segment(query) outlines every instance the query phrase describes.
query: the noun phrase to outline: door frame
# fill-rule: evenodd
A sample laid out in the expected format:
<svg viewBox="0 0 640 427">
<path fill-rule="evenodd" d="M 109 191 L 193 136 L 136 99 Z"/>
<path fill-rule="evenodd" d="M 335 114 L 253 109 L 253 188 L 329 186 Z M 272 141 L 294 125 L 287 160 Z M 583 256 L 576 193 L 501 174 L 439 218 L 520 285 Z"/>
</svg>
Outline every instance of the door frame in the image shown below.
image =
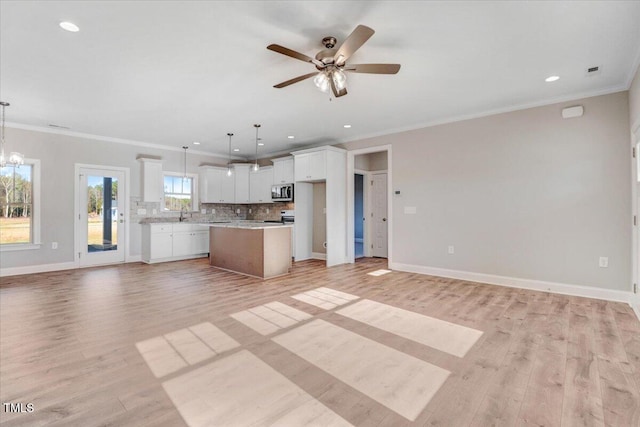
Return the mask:
<svg viewBox="0 0 640 427">
<path fill-rule="evenodd" d="M 124 211 L 124 253 L 125 257 L 124 262 L 130 262 L 130 227 L 129 223 L 130 215 L 130 202 L 129 198 L 130 190 L 130 168 L 124 167 L 87 164 L 75 163 L 74 186 L 74 216 L 73 220 L 74 228 L 74 261 L 76 268 L 80 268 L 80 254 L 82 245 L 86 242 L 79 242 L 80 236 L 78 230 L 78 219 L 80 215 L 80 172 L 81 168 L 111 170 L 124 173 Z M 99 264 L 93 266 L 99 266 Z"/>
<path fill-rule="evenodd" d="M 347 151 L 347 237 L 347 260 L 350 264 L 355 262 L 355 256 L 354 233 L 355 228 L 354 221 L 354 213 L 355 209 L 354 202 L 354 189 L 355 181 L 354 176 L 355 170 L 355 156 L 359 155 L 387 151 L 387 199 L 388 221 L 387 231 L 388 257 L 388 265 L 392 265 L 393 259 L 393 206 L 392 165 L 392 148 L 391 144 L 377 146 Z M 366 236 L 365 239 L 370 241 L 370 236 Z M 365 251 L 365 254 L 370 254 L 370 252 Z M 370 227 L 366 223 L 365 228 Z"/>
</svg>

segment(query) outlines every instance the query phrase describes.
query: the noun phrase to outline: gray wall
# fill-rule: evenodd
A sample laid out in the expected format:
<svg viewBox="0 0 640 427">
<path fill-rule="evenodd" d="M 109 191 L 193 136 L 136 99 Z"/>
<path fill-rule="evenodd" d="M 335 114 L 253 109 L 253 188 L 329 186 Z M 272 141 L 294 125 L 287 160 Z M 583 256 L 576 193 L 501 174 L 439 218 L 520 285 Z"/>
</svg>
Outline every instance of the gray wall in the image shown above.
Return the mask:
<svg viewBox="0 0 640 427">
<path fill-rule="evenodd" d="M 629 90 L 629 101 L 630 115 L 631 125 L 637 124 L 640 119 L 640 66 L 636 71 L 636 73 Z"/>
<path fill-rule="evenodd" d="M 1 252 L 1 268 L 20 267 L 34 265 L 74 262 L 74 176 L 76 163 L 130 168 L 130 195 L 135 212 L 135 203 L 141 196 L 141 175 L 140 162 L 135 159 L 140 156 L 158 156 L 162 158 L 164 170 L 178 172 L 183 171 L 183 153 L 179 151 L 170 151 L 48 133 L 10 128 L 6 128 L 6 144 L 20 151 L 28 158 L 41 159 L 41 239 L 44 245 L 38 250 Z M 187 154 L 187 168 L 189 173 L 197 173 L 200 163 L 226 164 L 226 160 L 208 156 Z M 140 255 L 141 243 L 141 226 L 133 220 L 130 225 L 130 252 L 132 256 Z M 58 242 L 58 250 L 51 249 L 51 242 Z"/>
<path fill-rule="evenodd" d="M 367 171 L 372 171 L 387 170 L 387 153 L 385 150 L 384 152 L 380 152 L 364 154 L 355 156 L 354 161 L 354 165 L 355 169 Z"/>
<path fill-rule="evenodd" d="M 344 146 L 349 150 L 392 143 L 393 157 L 393 189 L 402 191 L 393 200 L 393 262 L 407 264 L 628 291 L 630 287 L 631 255 L 631 203 L 629 145 L 629 108 L 627 91 L 613 94 L 507 113 L 351 142 Z M 582 118 L 562 119 L 561 108 L 577 104 L 584 105 L 585 113 Z M 598 268 L 599 256 L 609 256 L 609 268 Z M 404 214 L 404 206 L 417 208 L 417 214 Z M 455 245 L 455 254 L 447 255 L 447 245 Z"/>
</svg>

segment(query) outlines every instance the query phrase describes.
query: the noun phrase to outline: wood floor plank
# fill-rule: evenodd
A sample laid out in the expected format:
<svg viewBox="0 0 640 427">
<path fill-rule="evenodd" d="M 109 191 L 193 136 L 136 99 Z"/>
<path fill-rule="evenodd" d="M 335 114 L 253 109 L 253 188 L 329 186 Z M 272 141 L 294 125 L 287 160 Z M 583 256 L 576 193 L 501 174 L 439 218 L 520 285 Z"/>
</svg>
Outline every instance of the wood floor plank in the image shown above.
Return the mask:
<svg viewBox="0 0 640 427">
<path fill-rule="evenodd" d="M 640 322 L 627 304 L 525 290 L 398 271 L 375 277 L 366 273 L 387 268 L 386 260 L 364 258 L 351 265 L 326 268 L 321 260 L 295 262 L 290 275 L 263 281 L 213 268 L 203 259 L 149 265 L 137 263 L 1 278 L 0 285 L 0 401 L 35 404 L 34 414 L 0 412 L 0 424 L 10 426 L 55 425 L 102 426 L 187 426 L 161 384 L 241 351 L 249 351 L 311 397 L 349 423 L 358 426 L 492 426 L 537 425 L 634 427 L 640 425 Z M 452 373 L 413 422 L 270 340 L 276 336 L 319 319 Z M 387 305 L 484 332 L 477 342 L 461 358 L 401 336 L 339 315 L 337 311 L 367 298 Z M 135 343 L 170 335 L 192 364 L 156 379 Z M 261 335 L 229 316 L 261 305 L 301 323 Z M 324 293 L 330 301 L 347 303 L 315 306 L 291 297 L 310 291 Z M 191 337 L 171 335 L 186 329 L 211 349 L 211 353 Z M 290 323 L 276 315 L 282 325 Z M 356 353 L 363 361 L 369 356 Z M 374 373 L 367 381 L 373 385 Z"/>
</svg>

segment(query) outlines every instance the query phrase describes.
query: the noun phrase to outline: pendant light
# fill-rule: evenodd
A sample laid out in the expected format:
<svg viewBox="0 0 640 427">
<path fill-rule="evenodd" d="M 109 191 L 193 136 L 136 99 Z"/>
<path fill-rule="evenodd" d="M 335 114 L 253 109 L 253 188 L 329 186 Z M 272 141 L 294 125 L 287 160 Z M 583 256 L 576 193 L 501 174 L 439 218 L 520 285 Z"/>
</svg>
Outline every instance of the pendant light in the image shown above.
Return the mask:
<svg viewBox="0 0 640 427">
<path fill-rule="evenodd" d="M 6 157 L 5 150 L 5 107 L 11 106 L 8 102 L 4 102 L 0 101 L 1 111 L 1 115 L 0 156 L 0 167 L 4 167 L 8 164 L 15 167 L 24 164 L 24 157 L 21 153 L 15 152 L 11 152 L 8 158 Z"/>
<path fill-rule="evenodd" d="M 227 133 L 228 137 L 229 137 L 228 156 L 227 172 L 227 176 L 230 177 L 232 176 L 231 159 L 231 142 L 232 136 L 235 134 L 231 133 Z"/>
<path fill-rule="evenodd" d="M 253 171 L 256 172 L 259 170 L 258 159 L 258 144 L 259 140 L 258 135 L 259 128 L 262 126 L 259 124 L 253 124 L 256 129 L 256 133 L 255 150 L 255 163 L 252 168 Z"/>
<path fill-rule="evenodd" d="M 184 154 L 184 170 L 183 181 L 185 181 L 185 183 L 188 179 L 187 174 L 187 151 L 189 147 L 187 146 L 183 146 Z"/>
</svg>

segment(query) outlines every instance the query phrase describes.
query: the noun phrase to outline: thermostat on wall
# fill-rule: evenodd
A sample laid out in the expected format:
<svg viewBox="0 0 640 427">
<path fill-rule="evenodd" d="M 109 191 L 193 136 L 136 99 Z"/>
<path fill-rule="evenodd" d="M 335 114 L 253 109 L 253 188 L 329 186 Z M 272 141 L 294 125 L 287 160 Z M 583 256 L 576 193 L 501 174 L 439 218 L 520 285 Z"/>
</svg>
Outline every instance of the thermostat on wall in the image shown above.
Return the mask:
<svg viewBox="0 0 640 427">
<path fill-rule="evenodd" d="M 582 106 L 574 106 L 572 107 L 568 107 L 563 109 L 562 112 L 562 117 L 566 119 L 569 118 L 580 117 L 584 114 L 584 110 Z"/>
</svg>

